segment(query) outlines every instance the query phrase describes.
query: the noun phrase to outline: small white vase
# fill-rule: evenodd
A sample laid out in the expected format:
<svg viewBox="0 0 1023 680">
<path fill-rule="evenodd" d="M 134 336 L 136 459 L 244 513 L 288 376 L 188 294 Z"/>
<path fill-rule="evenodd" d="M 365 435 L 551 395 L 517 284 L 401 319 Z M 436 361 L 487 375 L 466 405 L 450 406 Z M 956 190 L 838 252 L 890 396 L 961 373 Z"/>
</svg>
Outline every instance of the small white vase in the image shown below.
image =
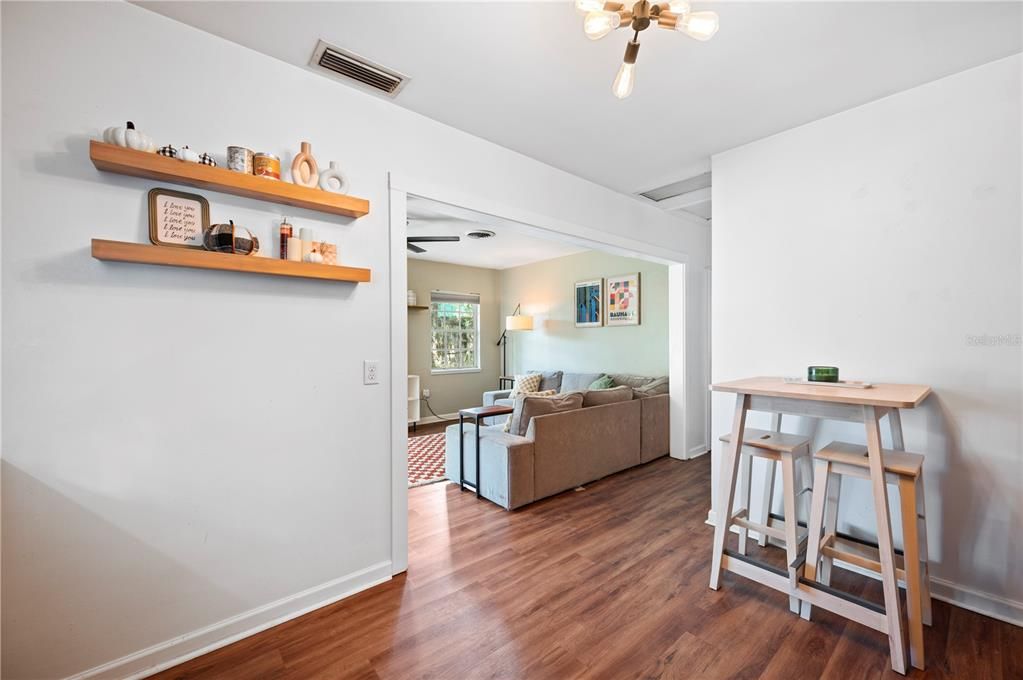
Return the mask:
<svg viewBox="0 0 1023 680">
<path fill-rule="evenodd" d="M 336 161 L 331 161 L 328 168 L 320 172 L 319 181 L 319 186 L 322 190 L 342 194 L 347 194 L 349 187 L 349 183 L 346 176 L 338 166 Z"/>
</svg>

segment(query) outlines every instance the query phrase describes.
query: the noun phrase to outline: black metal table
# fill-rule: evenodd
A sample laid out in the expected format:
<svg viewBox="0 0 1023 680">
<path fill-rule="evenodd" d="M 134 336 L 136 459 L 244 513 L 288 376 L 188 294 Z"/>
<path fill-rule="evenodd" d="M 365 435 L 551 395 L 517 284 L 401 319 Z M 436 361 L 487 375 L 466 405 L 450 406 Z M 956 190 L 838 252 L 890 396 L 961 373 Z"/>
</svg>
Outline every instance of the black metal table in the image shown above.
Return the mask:
<svg viewBox="0 0 1023 680">
<path fill-rule="evenodd" d="M 478 499 L 481 494 L 480 434 L 480 420 L 483 418 L 511 414 L 514 408 L 506 406 L 497 405 L 493 406 L 484 406 L 459 410 L 459 461 L 460 489 L 464 491 L 467 484 L 475 490 Z M 464 472 L 464 423 L 466 418 L 471 418 L 475 426 L 475 439 L 476 477 L 475 484 L 467 483 Z"/>
</svg>

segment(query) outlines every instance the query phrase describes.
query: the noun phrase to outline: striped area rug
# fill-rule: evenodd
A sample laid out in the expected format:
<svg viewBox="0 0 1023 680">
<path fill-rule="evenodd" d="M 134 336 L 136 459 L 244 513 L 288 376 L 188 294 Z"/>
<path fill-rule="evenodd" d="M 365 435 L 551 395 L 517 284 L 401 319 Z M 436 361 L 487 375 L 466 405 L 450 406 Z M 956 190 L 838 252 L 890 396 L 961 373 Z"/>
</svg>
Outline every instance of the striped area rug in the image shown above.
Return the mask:
<svg viewBox="0 0 1023 680">
<path fill-rule="evenodd" d="M 408 441 L 408 484 L 410 488 L 445 480 L 445 436 L 444 432 L 434 434 L 412 437 Z"/>
</svg>

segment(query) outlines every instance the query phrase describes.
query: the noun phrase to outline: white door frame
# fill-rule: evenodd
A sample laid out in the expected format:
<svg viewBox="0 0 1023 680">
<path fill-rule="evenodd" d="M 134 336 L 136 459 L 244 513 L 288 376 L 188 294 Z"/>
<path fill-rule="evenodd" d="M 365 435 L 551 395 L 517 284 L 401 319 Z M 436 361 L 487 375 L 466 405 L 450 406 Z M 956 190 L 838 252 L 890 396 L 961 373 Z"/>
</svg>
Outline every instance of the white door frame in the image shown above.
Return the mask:
<svg viewBox="0 0 1023 680">
<path fill-rule="evenodd" d="M 688 388 L 686 378 L 686 303 L 688 256 L 684 253 L 634 239 L 625 234 L 614 234 L 504 204 L 429 180 L 389 173 L 390 314 L 391 324 L 390 348 L 392 511 L 391 559 L 393 575 L 408 569 L 407 408 L 407 267 L 406 242 L 407 198 L 410 194 L 448 205 L 454 215 L 460 210 L 488 215 L 488 221 L 496 225 L 504 224 L 545 232 L 562 240 L 574 241 L 589 247 L 661 261 L 669 266 L 669 381 L 672 386 L 670 412 L 670 437 L 672 457 L 688 459 L 690 450 L 685 414 Z"/>
</svg>

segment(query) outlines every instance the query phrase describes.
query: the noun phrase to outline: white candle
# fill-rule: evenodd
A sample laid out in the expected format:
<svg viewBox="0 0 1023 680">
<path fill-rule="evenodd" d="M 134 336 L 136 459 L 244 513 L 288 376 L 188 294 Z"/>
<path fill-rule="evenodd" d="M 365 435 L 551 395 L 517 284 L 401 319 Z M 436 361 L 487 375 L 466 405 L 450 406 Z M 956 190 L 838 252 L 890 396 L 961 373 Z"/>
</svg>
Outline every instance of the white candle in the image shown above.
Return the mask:
<svg viewBox="0 0 1023 680">
<path fill-rule="evenodd" d="M 303 240 L 292 237 L 288 239 L 288 247 L 287 249 L 288 261 L 293 261 L 300 262 L 303 258 Z"/>
</svg>

